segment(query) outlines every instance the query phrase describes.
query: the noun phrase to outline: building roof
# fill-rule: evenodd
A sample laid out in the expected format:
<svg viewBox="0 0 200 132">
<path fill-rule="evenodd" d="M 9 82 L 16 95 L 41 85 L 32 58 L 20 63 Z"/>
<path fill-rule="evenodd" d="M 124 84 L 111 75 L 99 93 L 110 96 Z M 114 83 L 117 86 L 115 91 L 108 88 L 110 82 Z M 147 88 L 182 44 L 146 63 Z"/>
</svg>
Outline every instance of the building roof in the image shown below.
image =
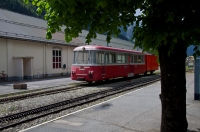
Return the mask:
<svg viewBox="0 0 200 132">
<path fill-rule="evenodd" d="M 76 46 L 85 45 L 86 39 L 85 39 L 89 31 L 83 30 L 82 29 L 82 33 L 78 35 L 80 36 L 79 37 L 75 38 L 71 41 L 72 42 L 66 43 L 64 39 L 64 33 L 62 32 L 56 32 L 56 33 L 52 35 L 52 39 L 48 40 L 46 39 L 47 21 L 37 18 L 28 16 L 13 12 L 2 9 L 0 9 L 0 37 L 4 38 L 19 39 L 25 40 L 28 41 L 35 41 L 45 43 L 62 44 L 67 44 L 71 46 Z M 133 49 L 134 45 L 134 44 L 129 41 L 127 41 L 117 38 L 112 38 L 109 44 L 108 45 L 113 47 L 129 49 Z M 96 39 L 92 39 L 92 42 L 89 44 L 93 44 L 107 46 L 106 37 L 105 35 L 97 34 L 97 38 Z M 61 28 L 64 29 L 64 28 L 65 27 Z"/>
</svg>

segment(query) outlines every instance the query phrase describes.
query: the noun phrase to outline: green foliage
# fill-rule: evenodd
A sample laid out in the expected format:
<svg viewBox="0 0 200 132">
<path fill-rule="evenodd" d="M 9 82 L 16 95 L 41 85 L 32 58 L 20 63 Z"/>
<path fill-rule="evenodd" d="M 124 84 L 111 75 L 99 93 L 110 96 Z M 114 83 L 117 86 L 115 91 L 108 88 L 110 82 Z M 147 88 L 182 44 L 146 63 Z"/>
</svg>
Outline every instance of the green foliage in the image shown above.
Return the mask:
<svg viewBox="0 0 200 132">
<path fill-rule="evenodd" d="M 110 43 L 111 35 L 118 36 L 121 31 L 117 28 L 122 26 L 126 29 L 126 25 L 134 24 L 132 23 L 136 21 L 136 25 L 133 32 L 134 32 L 133 40 L 135 41 L 135 45 L 145 50 L 143 51 L 151 51 L 156 52 L 156 51 L 160 45 L 169 45 L 171 48 L 166 52 L 170 55 L 173 50 L 174 45 L 176 45 L 178 41 L 184 41 L 183 46 L 189 46 L 190 44 L 194 44 L 199 45 L 200 26 L 198 18 L 200 12 L 200 8 L 198 6 L 198 0 L 177 2 L 177 3 L 170 0 L 166 1 L 162 0 L 121 0 L 115 1 L 99 0 L 93 1 L 95 0 L 30 0 L 30 2 L 38 7 L 37 12 L 41 14 L 41 10 L 46 10 L 45 18 L 48 22 L 47 38 L 51 38 L 51 34 L 59 30 L 62 25 L 66 26 L 65 33 L 65 40 L 68 42 L 72 40 L 72 38 L 78 37 L 78 34 L 81 33 L 82 29 L 86 29 L 90 25 L 89 33 L 86 38 L 86 43 L 90 43 L 92 38 L 96 38 L 96 33 L 106 33 L 107 35 L 106 41 Z M 137 16 L 135 16 L 136 9 L 140 9 L 143 13 Z M 27 3 L 29 0 L 23 0 Z"/>
</svg>

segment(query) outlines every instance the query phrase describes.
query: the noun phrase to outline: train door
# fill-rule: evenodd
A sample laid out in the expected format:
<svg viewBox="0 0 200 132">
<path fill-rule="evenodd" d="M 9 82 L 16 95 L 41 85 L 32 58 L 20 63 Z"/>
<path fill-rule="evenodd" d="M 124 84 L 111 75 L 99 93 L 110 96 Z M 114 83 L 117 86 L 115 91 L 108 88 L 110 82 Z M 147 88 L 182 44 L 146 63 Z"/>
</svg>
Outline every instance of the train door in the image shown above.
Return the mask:
<svg viewBox="0 0 200 132">
<path fill-rule="evenodd" d="M 130 67 L 131 59 L 131 54 L 127 54 L 128 61 L 127 59 L 128 63 L 127 61 L 128 65 L 128 76 L 131 72 L 131 65 Z"/>
<path fill-rule="evenodd" d="M 104 80 L 106 76 L 106 55 L 107 55 L 105 51 L 101 51 L 101 56 L 102 62 L 101 60 L 102 68 L 102 76 Z"/>
<path fill-rule="evenodd" d="M 96 63 L 100 65 L 98 67 L 100 68 L 95 72 L 99 72 L 101 73 L 97 73 L 102 76 L 99 77 L 99 80 L 104 80 L 105 78 L 106 72 L 106 68 L 105 55 L 104 51 L 97 51 L 97 62 Z"/>
</svg>

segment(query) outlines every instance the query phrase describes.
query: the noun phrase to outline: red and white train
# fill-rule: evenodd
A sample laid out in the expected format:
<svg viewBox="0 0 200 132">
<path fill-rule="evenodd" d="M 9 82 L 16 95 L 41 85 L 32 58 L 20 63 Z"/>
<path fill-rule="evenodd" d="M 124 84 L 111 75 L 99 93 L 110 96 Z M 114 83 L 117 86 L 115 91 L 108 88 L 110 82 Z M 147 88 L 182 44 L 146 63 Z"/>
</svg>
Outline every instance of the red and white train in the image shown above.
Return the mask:
<svg viewBox="0 0 200 132">
<path fill-rule="evenodd" d="M 157 56 L 147 53 L 143 53 L 140 51 L 129 50 L 110 47 L 99 46 L 91 45 L 85 45 L 87 46 L 82 46 L 74 48 L 74 56 L 73 63 L 71 69 L 71 78 L 72 80 L 83 81 L 91 82 L 96 81 L 107 80 L 112 78 L 123 77 L 132 77 L 139 74 L 145 74 L 148 72 L 152 73 L 156 70 L 158 70 Z"/>
</svg>

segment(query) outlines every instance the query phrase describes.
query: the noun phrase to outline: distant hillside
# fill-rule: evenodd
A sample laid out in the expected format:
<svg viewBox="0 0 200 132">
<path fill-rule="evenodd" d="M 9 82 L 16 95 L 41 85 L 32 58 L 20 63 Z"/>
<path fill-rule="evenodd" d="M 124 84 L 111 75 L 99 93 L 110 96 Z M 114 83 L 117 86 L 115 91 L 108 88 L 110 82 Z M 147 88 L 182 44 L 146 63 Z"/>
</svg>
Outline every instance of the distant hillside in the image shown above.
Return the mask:
<svg viewBox="0 0 200 132">
<path fill-rule="evenodd" d="M 23 2 L 23 0 L 0 0 L 0 8 L 3 9 L 4 9 L 15 12 L 26 15 L 34 17 L 42 18 L 43 20 L 44 12 L 42 15 L 38 15 L 36 12 L 36 8 L 38 8 L 34 6 L 29 3 L 28 5 Z"/>
</svg>

